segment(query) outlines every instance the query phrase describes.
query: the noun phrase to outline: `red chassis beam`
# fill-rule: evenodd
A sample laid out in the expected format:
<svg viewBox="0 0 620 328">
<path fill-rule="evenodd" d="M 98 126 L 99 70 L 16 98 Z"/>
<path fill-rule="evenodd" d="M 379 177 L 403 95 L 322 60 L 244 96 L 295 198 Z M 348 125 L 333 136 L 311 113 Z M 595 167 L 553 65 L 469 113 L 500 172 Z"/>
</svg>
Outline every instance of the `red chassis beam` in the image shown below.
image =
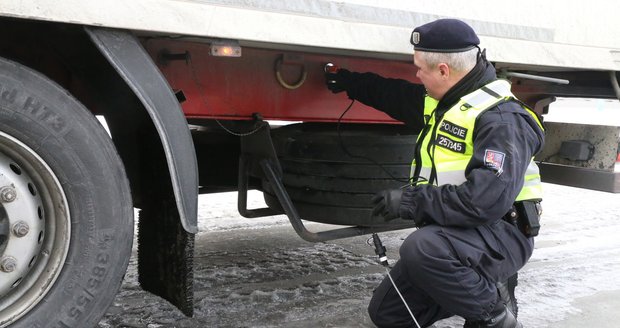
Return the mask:
<svg viewBox="0 0 620 328">
<path fill-rule="evenodd" d="M 145 47 L 156 62 L 171 86 L 176 91 L 182 91 L 187 100 L 181 104 L 187 118 L 251 119 L 253 113 L 260 113 L 265 119 L 297 121 L 335 122 L 350 103 L 345 93 L 335 95 L 326 89 L 323 73 L 325 63 L 332 62 L 340 67 L 362 72 L 371 71 L 387 77 L 406 79 L 417 83 L 415 66 L 410 62 L 384 60 L 343 56 L 336 56 L 275 50 L 268 50 L 244 47 L 241 57 L 214 57 L 209 54 L 210 48 L 208 44 L 168 39 L 149 39 L 144 42 Z M 395 121 L 386 115 L 356 102 L 344 118 L 344 122 L 375 123 Z M 287 88 L 295 85 L 301 82 L 300 86 L 294 89 Z M 277 72 L 280 73 L 282 83 L 278 81 Z"/>
</svg>

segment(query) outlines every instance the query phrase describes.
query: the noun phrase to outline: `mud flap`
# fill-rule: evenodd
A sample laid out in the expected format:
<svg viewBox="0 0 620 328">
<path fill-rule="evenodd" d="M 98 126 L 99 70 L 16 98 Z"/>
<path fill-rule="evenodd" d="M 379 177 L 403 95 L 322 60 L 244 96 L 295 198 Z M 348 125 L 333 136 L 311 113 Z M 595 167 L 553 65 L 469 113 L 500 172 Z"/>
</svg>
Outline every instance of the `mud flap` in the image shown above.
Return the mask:
<svg viewBox="0 0 620 328">
<path fill-rule="evenodd" d="M 194 234 L 186 232 L 180 222 L 174 199 L 169 199 L 164 201 L 150 202 L 140 212 L 138 230 L 138 263 L 139 283 L 143 289 L 161 297 L 175 305 L 187 316 L 193 316 L 193 270 Z"/>
</svg>

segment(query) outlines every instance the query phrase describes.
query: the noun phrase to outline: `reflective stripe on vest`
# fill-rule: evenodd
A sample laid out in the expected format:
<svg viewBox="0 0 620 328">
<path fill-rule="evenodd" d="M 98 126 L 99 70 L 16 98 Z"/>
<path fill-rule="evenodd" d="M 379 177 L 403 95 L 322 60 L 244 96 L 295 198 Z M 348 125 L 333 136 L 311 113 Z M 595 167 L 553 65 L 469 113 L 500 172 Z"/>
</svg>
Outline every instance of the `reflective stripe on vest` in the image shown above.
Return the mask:
<svg viewBox="0 0 620 328">
<path fill-rule="evenodd" d="M 510 90 L 510 83 L 504 80 L 496 80 L 461 98 L 459 102 L 446 112 L 436 126 L 434 111 L 438 102 L 427 96 L 425 102 L 424 114 L 427 125 L 431 125 L 430 132 L 419 136 L 417 142 L 422 143 L 420 148 L 421 154 L 421 168 L 419 177 L 426 180 L 417 183 L 428 183 L 431 177 L 432 168 L 434 163 L 436 174 L 436 180 L 432 182 L 437 185 L 451 184 L 458 185 L 466 181 L 465 170 L 473 155 L 473 133 L 478 116 L 501 101 L 516 99 Z M 524 176 L 524 184 L 516 200 L 535 199 L 542 199 L 542 188 L 538 166 L 534 162 L 532 157 Z M 533 117 L 542 130 L 544 129 L 536 114 L 524 105 L 521 106 Z M 429 147 L 429 143 L 435 129 L 436 131 L 435 142 Z M 411 174 L 413 175 L 415 160 L 412 164 Z"/>
</svg>

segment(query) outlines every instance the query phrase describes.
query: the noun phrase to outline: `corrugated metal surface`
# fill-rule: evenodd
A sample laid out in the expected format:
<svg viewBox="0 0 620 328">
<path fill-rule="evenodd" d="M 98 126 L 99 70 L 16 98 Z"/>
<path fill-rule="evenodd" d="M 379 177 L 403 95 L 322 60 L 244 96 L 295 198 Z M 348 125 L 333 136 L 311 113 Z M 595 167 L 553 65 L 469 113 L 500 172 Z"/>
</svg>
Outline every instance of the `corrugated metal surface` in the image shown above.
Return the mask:
<svg viewBox="0 0 620 328">
<path fill-rule="evenodd" d="M 408 1 L 352 0 L 340 1 L 318 0 L 277 1 L 241 0 L 135 0 L 129 1 L 111 0 L 105 1 L 93 0 L 36 1 L 2 0 L 0 15 L 15 17 L 102 26 L 179 35 L 235 39 L 247 44 L 329 53 L 347 52 L 374 57 L 390 56 L 403 59 L 411 54 L 412 48 L 408 41 L 412 27 L 441 17 L 459 17 L 469 22 L 481 34 L 482 46 L 489 48 L 488 57 L 496 62 L 555 67 L 574 67 L 605 70 L 620 70 L 616 51 L 620 51 L 620 38 L 612 37 L 620 33 L 620 26 L 616 20 L 617 5 L 612 1 L 599 1 L 586 7 L 583 1 L 541 1 L 528 0 L 504 2 L 500 5 L 490 1 L 432 1 L 428 0 Z"/>
</svg>

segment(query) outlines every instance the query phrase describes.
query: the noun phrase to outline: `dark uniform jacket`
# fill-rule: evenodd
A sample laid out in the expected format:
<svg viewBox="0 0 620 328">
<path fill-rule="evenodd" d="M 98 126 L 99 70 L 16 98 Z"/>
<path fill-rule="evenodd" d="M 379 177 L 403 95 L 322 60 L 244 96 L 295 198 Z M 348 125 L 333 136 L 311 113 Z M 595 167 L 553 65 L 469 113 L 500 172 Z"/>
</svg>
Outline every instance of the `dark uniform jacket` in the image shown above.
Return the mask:
<svg viewBox="0 0 620 328">
<path fill-rule="evenodd" d="M 525 171 L 532 157 L 543 148 L 544 133 L 532 117 L 516 101 L 508 101 L 491 108 L 479 116 L 474 131 L 474 154 L 466 169 L 466 182 L 460 185 L 447 185 L 437 186 L 422 184 L 407 189 L 403 195 L 401 206 L 405 206 L 409 217 L 444 226 L 473 227 L 489 223 L 502 217 L 508 212 L 522 187 Z M 349 97 L 386 113 L 393 118 L 404 123 L 418 133 L 424 128 L 423 108 L 426 92 L 424 86 L 403 80 L 385 78 L 372 73 L 349 73 L 346 92 Z M 475 68 L 450 90 L 439 103 L 436 112 L 436 121 L 463 96 L 496 79 L 495 70 L 485 59 L 481 58 Z M 506 153 L 501 174 L 484 165 L 484 156 L 486 148 Z"/>
</svg>

